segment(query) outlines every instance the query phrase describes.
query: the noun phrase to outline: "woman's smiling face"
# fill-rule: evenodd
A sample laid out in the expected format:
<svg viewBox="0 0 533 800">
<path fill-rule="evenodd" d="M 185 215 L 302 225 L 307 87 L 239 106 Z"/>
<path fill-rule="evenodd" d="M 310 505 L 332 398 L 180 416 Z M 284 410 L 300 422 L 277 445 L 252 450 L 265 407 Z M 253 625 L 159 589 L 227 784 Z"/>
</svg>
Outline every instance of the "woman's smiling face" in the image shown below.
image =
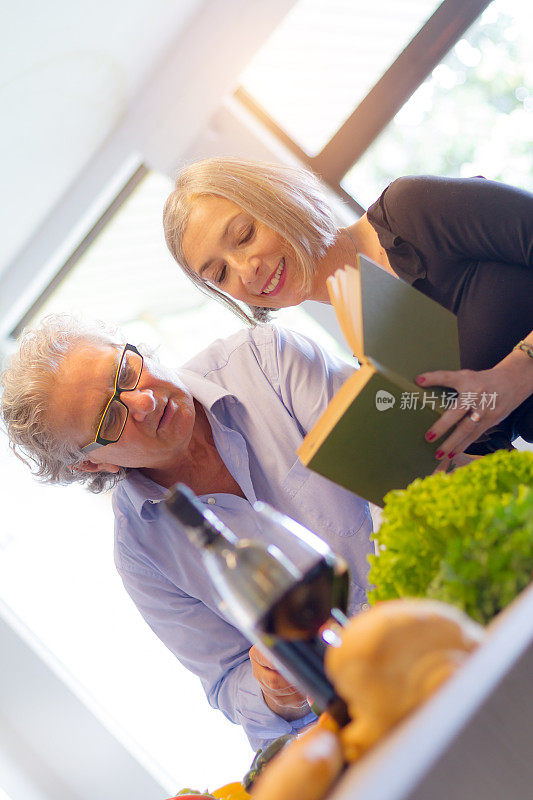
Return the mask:
<svg viewBox="0 0 533 800">
<path fill-rule="evenodd" d="M 253 306 L 272 308 L 280 308 L 299 304 L 307 297 L 302 288 L 302 279 L 292 247 L 278 234 L 232 202 L 215 196 L 201 196 L 192 201 L 192 208 L 183 238 L 182 247 L 189 266 L 203 279 L 237 300 Z"/>
</svg>

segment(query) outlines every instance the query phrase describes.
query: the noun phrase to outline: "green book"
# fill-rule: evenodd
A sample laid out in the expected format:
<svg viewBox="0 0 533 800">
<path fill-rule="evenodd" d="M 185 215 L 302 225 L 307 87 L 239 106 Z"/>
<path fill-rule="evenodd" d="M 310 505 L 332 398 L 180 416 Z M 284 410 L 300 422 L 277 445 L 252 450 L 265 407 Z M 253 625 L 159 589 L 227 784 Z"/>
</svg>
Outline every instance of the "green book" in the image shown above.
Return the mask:
<svg viewBox="0 0 533 800">
<path fill-rule="evenodd" d="M 391 489 L 404 489 L 414 478 L 430 474 L 438 465 L 434 455 L 436 447 L 425 440 L 424 434 L 448 405 L 451 392 L 441 387 L 422 388 L 413 382 L 418 373 L 439 369 L 455 370 L 460 368 L 456 319 L 454 315 L 406 283 L 396 278 L 366 257 L 360 256 L 357 268 L 347 267 L 328 279 L 328 290 L 343 333 L 361 365 L 334 396 L 323 414 L 305 438 L 298 452 L 303 463 L 333 481 L 382 507 L 384 495 Z"/>
</svg>

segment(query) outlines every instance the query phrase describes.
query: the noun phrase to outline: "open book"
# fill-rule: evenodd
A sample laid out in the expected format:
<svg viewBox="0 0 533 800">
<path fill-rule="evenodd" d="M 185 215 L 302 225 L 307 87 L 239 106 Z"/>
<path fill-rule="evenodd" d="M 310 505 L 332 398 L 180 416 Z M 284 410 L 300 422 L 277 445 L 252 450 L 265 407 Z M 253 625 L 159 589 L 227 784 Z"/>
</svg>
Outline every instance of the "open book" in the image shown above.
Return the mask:
<svg viewBox="0 0 533 800">
<path fill-rule="evenodd" d="M 327 279 L 328 291 L 343 334 L 361 365 L 337 392 L 298 450 L 299 457 L 305 465 L 381 507 L 384 496 L 390 489 L 403 489 L 416 477 L 428 475 L 439 465 L 434 456 L 436 445 L 425 441 L 424 434 L 449 405 L 454 394 L 449 390 L 433 387 L 424 390 L 413 381 L 422 372 L 440 369 L 453 370 L 460 369 L 456 319 L 453 314 L 405 282 L 396 278 L 365 256 L 359 255 L 357 268 L 347 267 Z"/>
</svg>

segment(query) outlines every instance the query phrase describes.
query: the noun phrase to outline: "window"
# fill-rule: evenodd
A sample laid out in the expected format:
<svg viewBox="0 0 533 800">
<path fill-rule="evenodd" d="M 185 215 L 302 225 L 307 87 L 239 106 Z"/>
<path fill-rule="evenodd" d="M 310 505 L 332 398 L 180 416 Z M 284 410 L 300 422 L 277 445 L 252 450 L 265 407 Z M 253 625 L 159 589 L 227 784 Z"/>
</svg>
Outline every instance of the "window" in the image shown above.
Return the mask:
<svg viewBox="0 0 533 800">
<path fill-rule="evenodd" d="M 243 74 L 236 96 L 305 164 L 311 168 L 359 214 L 390 181 L 402 174 L 431 173 L 451 175 L 481 174 L 529 188 L 533 183 L 529 128 L 533 58 L 529 38 L 533 17 L 530 0 L 453 0 L 398 3 L 386 0 L 372 7 L 358 2 L 300 0 Z"/>
<path fill-rule="evenodd" d="M 374 12 L 361 0 L 300 0 L 275 31 L 241 76 L 241 85 L 298 144 L 308 155 L 315 156 L 334 134 L 435 9 L 440 0 L 383 0 Z"/>
<path fill-rule="evenodd" d="M 531 157 L 531 117 L 533 109 L 533 60 L 530 37 L 533 14 L 531 5 L 520 0 L 495 0 L 399 112 L 391 123 L 345 176 L 342 186 L 366 207 L 374 201 L 391 180 L 402 174 L 435 174 L 462 177 L 481 174 L 486 177 L 533 189 L 533 161 Z"/>
</svg>

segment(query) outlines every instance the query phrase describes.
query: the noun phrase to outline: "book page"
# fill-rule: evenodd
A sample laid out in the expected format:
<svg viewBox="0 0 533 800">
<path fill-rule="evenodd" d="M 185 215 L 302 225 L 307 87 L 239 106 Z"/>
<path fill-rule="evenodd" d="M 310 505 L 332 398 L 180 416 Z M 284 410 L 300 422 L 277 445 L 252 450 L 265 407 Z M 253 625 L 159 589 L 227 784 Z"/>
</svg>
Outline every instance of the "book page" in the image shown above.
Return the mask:
<svg viewBox="0 0 533 800">
<path fill-rule="evenodd" d="M 363 321 L 361 279 L 361 274 L 359 266 L 357 268 L 346 265 L 341 281 L 343 301 L 346 307 L 354 337 L 355 345 L 355 354 L 361 362 L 365 356 L 364 348 Z"/>
<path fill-rule="evenodd" d="M 359 283 L 359 273 L 354 267 L 346 266 L 345 268 L 336 270 L 326 281 L 327 290 L 341 330 L 353 353 L 361 362 L 364 356 L 362 342 L 361 290 Z"/>
<path fill-rule="evenodd" d="M 353 328 L 350 322 L 349 314 L 343 299 L 340 281 L 343 270 L 337 270 L 335 273 L 327 278 L 326 284 L 331 303 L 334 309 L 341 330 L 351 350 L 355 353 L 355 341 Z"/>
<path fill-rule="evenodd" d="M 359 271 L 353 267 L 348 266 L 338 270 L 328 278 L 326 283 L 331 302 L 334 308 L 341 329 L 346 340 L 355 356 L 362 362 L 364 357 L 362 334 L 361 292 L 359 276 Z"/>
</svg>

